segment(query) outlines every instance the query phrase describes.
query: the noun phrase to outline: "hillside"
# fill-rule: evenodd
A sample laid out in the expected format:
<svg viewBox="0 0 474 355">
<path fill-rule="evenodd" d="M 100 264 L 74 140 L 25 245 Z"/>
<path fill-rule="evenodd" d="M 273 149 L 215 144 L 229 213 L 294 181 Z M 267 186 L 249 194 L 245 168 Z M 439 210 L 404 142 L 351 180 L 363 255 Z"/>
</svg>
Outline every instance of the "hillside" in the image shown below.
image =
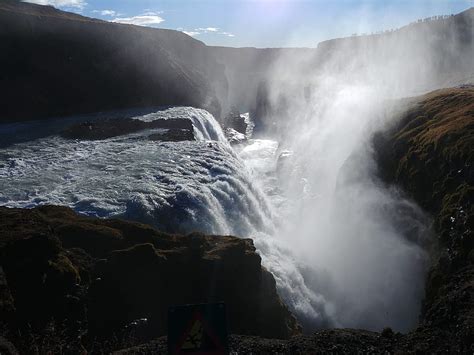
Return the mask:
<svg viewBox="0 0 474 355">
<path fill-rule="evenodd" d="M 1 76 L 1 107 L 0 122 L 7 122 L 36 119 L 124 108 L 143 107 L 166 105 L 187 105 L 206 108 L 216 115 L 220 115 L 220 106 L 216 97 L 216 90 L 225 91 L 227 84 L 222 67 L 209 55 L 204 44 L 178 31 L 162 30 L 105 22 L 57 10 L 51 7 L 24 3 L 13 0 L 8 0 L 0 2 L 0 65 L 3 69 Z"/>
<path fill-rule="evenodd" d="M 48 6 L 42 6 L 10 0 L 0 2 L 0 65 L 3 69 L 0 83 L 2 110 L 0 122 L 10 122 L 126 108 L 149 107 L 164 105 L 189 105 L 208 109 L 219 118 L 234 106 L 242 112 L 250 111 L 254 113 L 258 128 L 264 128 L 270 116 L 286 116 L 279 111 L 278 104 L 289 97 L 304 95 L 305 81 L 331 71 L 351 73 L 358 69 L 363 74 L 369 64 L 380 67 L 401 66 L 398 71 L 401 78 L 423 91 L 474 81 L 474 63 L 470 58 L 474 57 L 474 9 L 443 19 L 413 24 L 388 33 L 331 40 L 320 43 L 316 48 L 275 48 L 271 49 L 210 47 L 178 31 L 111 23 L 58 10 Z M 275 99 L 271 90 L 276 86 L 282 90 Z M 301 82 L 301 88 L 291 87 L 293 81 Z M 283 83 L 275 82 L 276 77 L 289 83 L 288 87 Z"/>
<path fill-rule="evenodd" d="M 458 88 L 438 90 L 412 100 L 407 110 L 402 113 L 396 123 L 389 129 L 376 135 L 374 142 L 381 176 L 386 183 L 399 186 L 420 205 L 433 215 L 436 238 L 433 242 L 431 253 L 432 263 L 428 276 L 421 325 L 425 328 L 436 328 L 448 333 L 460 344 L 472 343 L 474 336 L 474 245 L 473 241 L 474 219 L 474 148 L 474 86 L 465 86 Z"/>
<path fill-rule="evenodd" d="M 448 87 L 474 81 L 474 63 L 472 59 L 474 55 L 474 7 L 458 14 L 436 19 L 421 21 L 379 34 L 356 36 L 325 41 L 318 44 L 318 51 L 325 54 L 321 61 L 323 66 L 328 59 L 333 60 L 337 58 L 337 63 L 341 64 L 354 61 L 351 65 L 351 70 L 364 68 L 368 63 L 382 65 L 389 67 L 393 66 L 398 69 L 397 74 L 405 78 L 412 78 L 411 86 L 420 91 L 427 91 L 439 88 Z"/>
</svg>

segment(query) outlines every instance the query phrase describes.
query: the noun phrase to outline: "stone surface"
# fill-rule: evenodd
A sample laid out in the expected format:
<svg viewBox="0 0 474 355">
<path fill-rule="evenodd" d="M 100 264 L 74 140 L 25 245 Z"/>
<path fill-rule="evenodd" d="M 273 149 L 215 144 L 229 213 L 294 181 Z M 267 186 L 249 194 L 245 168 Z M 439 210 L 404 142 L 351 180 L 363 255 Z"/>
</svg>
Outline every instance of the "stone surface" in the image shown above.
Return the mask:
<svg viewBox="0 0 474 355">
<path fill-rule="evenodd" d="M 125 338 L 140 323 L 139 337 L 147 339 L 166 334 L 166 314 L 170 305 L 224 301 L 227 305 L 229 332 L 278 338 L 287 338 L 300 332 L 300 326 L 277 295 L 274 277 L 261 266 L 261 260 L 251 240 L 227 236 L 210 236 L 195 234 L 186 236 L 164 234 L 146 225 L 119 220 L 103 220 L 79 216 L 67 207 L 42 206 L 31 210 L 0 208 L 0 266 L 4 271 L 4 279 L 0 284 L 0 303 L 8 312 L 7 327 L 13 336 L 6 337 L 21 350 L 26 351 L 25 337 L 18 338 L 18 331 L 46 333 L 54 320 L 56 330 L 61 325 L 67 334 L 83 334 L 83 344 L 90 348 L 92 339 L 102 338 L 103 344 L 109 344 L 107 339 Z M 106 349 L 118 348 L 117 344 Z"/>
<path fill-rule="evenodd" d="M 150 139 L 155 140 L 177 141 L 182 140 L 194 140 L 193 127 L 191 120 L 187 119 L 179 119 L 171 118 L 165 120 L 161 119 L 148 122 L 130 118 L 121 118 L 117 119 L 108 119 L 91 122 L 85 122 L 73 125 L 61 132 L 61 136 L 69 139 L 92 140 L 99 140 L 137 132 L 147 129 L 164 129 L 168 132 L 158 133 L 150 135 Z"/>
</svg>

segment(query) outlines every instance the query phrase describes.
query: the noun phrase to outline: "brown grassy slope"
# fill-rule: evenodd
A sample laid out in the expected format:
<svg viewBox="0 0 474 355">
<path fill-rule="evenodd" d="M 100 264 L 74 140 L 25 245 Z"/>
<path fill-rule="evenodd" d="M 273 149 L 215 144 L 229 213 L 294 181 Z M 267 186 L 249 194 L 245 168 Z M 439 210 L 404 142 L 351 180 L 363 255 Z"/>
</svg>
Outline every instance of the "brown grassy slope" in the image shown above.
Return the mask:
<svg viewBox="0 0 474 355">
<path fill-rule="evenodd" d="M 471 343 L 474 338 L 474 185 L 474 87 L 466 86 L 457 88 L 438 90 L 412 100 L 408 110 L 404 112 L 394 127 L 376 136 L 375 143 L 381 174 L 385 181 L 399 185 L 415 199 L 420 205 L 433 214 L 435 231 L 438 237 L 436 241 L 432 257 L 433 263 L 427 280 L 426 297 L 422 319 L 422 325 L 449 331 L 454 339 L 462 343 L 466 341 Z"/>
<path fill-rule="evenodd" d="M 396 152 L 399 164 L 396 173 L 396 178 L 413 193 L 418 196 L 425 208 L 434 211 L 441 206 L 443 195 L 462 184 L 466 182 L 472 182 L 472 165 L 474 161 L 474 89 L 443 89 L 426 95 L 421 101 L 408 111 L 406 121 L 402 121 L 404 125 L 396 135 L 393 147 Z"/>
</svg>

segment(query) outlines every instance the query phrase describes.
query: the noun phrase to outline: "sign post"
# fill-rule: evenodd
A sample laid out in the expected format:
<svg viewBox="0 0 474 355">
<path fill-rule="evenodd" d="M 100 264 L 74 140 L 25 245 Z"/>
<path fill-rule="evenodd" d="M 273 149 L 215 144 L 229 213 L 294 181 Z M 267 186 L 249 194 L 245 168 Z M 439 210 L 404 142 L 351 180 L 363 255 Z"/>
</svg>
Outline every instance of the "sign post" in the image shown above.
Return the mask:
<svg viewBox="0 0 474 355">
<path fill-rule="evenodd" d="M 211 303 L 209 304 L 201 304 L 170 307 L 168 311 L 168 353 L 173 355 L 184 354 L 218 355 L 229 354 L 225 303 Z"/>
</svg>

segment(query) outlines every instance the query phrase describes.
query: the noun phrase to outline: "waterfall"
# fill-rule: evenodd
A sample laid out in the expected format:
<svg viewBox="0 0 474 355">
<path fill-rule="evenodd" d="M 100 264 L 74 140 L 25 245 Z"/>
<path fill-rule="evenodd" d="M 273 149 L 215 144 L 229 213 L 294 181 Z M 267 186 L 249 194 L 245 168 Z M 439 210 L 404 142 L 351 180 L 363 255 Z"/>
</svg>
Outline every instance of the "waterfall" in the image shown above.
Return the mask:
<svg viewBox="0 0 474 355">
<path fill-rule="evenodd" d="M 383 311 L 391 307 L 384 302 L 398 298 L 407 301 L 408 306 L 400 305 L 400 321 L 394 325 L 406 330 L 406 314 L 418 305 L 410 301 L 410 291 L 418 296 L 420 289 L 419 283 L 405 289 L 406 283 L 420 276 L 423 256 L 419 248 L 400 239 L 387 214 L 399 209 L 416 212 L 409 203 L 394 197 L 371 185 L 361 197 L 359 185 L 343 184 L 340 171 L 357 138 L 353 136 L 358 124 L 348 125 L 343 115 L 337 115 L 339 111 L 329 112 L 332 122 L 326 122 L 323 130 L 307 128 L 313 135 L 302 135 L 288 169 L 275 174 L 279 143 L 268 140 L 253 140 L 236 151 L 227 142 L 218 123 L 211 114 L 203 110 L 187 107 L 175 107 L 133 117 L 145 121 L 174 118 L 191 119 L 197 141 L 159 142 L 146 139 L 152 130 L 96 141 L 67 140 L 55 135 L 15 144 L 0 150 L 0 206 L 29 208 L 46 204 L 66 205 L 82 214 L 104 218 L 119 217 L 150 224 L 161 230 L 173 233 L 187 233 L 193 231 L 219 235 L 232 235 L 252 238 L 266 268 L 274 274 L 279 292 L 289 307 L 307 328 L 334 326 L 361 325 L 374 329 L 386 324 L 387 317 Z M 381 287 L 380 271 L 363 267 L 363 260 L 375 261 L 382 257 L 390 263 L 384 272 L 392 272 L 391 280 L 396 283 L 379 301 L 376 293 L 358 292 L 358 286 Z M 350 255 L 345 245 L 361 255 Z M 340 141 L 340 145 L 329 145 L 327 140 Z M 287 189 L 282 189 L 280 178 L 286 180 Z M 365 214 L 365 220 L 358 219 L 357 211 Z M 397 270 L 394 265 L 398 259 L 403 263 Z M 337 179 L 340 193 L 334 194 Z M 355 302 L 363 295 L 368 301 Z M 360 200 L 350 207 L 353 198 Z M 352 267 L 347 271 L 344 260 Z M 366 215 L 376 208 L 371 218 Z"/>
<path fill-rule="evenodd" d="M 222 235 L 231 235 L 253 238 L 264 264 L 275 276 L 279 290 L 292 310 L 299 314 L 306 314 L 310 317 L 317 317 L 314 305 L 322 301 L 304 285 L 304 281 L 287 245 L 273 238 L 276 234 L 274 209 L 257 181 L 256 177 L 237 153 L 228 144 L 219 125 L 211 114 L 203 110 L 187 107 L 176 107 L 133 117 L 147 122 L 158 119 L 180 118 L 192 120 L 198 140 L 183 142 L 156 142 L 145 139 L 150 132 L 141 132 L 98 141 L 66 140 L 56 135 L 16 144 L 0 150 L 0 205 L 11 207 L 31 208 L 39 205 L 52 204 L 69 206 L 81 214 L 99 217 L 120 217 L 150 224 L 163 231 L 187 233 L 193 231 Z M 248 157 L 257 157 L 262 146 L 266 150 L 265 157 L 271 160 L 268 149 L 276 146 L 271 143 L 246 150 Z"/>
<path fill-rule="evenodd" d="M 188 142 L 155 142 L 145 139 L 149 132 L 142 132 L 99 141 L 75 141 L 53 136 L 14 145 L 1 151 L 0 172 L 0 204 L 11 207 L 31 207 L 43 204 L 57 204 L 69 206 L 81 213 L 101 217 L 122 217 L 149 223 L 163 230 L 173 232 L 188 232 L 194 230 L 215 234 L 231 234 L 248 236 L 256 229 L 271 230 L 270 209 L 263 194 L 252 183 L 242 162 L 228 145 L 219 125 L 211 114 L 203 110 L 186 107 L 176 107 L 137 117 L 143 120 L 178 118 L 191 119 L 199 140 Z"/>
<path fill-rule="evenodd" d="M 224 143 L 227 141 L 221 127 L 213 115 L 206 110 L 188 107 L 174 107 L 140 116 L 134 118 L 145 121 L 151 121 L 159 119 L 189 119 L 193 123 L 195 136 L 197 140 L 212 140 Z"/>
</svg>

